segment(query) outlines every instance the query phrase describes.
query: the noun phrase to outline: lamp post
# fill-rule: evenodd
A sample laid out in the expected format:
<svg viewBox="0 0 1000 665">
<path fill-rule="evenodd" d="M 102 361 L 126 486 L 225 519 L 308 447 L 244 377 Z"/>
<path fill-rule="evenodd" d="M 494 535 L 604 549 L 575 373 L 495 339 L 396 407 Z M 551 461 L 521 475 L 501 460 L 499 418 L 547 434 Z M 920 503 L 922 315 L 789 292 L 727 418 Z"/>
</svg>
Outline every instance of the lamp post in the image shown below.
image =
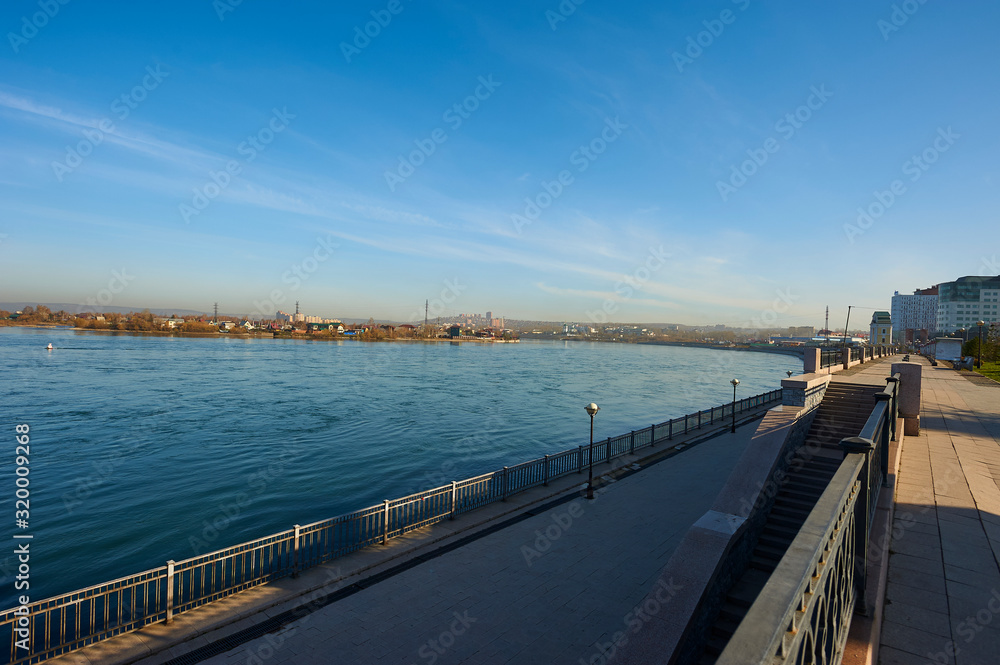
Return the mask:
<svg viewBox="0 0 1000 665">
<path fill-rule="evenodd" d="M 735 407 L 736 403 L 736 389 L 740 382 L 736 377 L 729 382 L 733 385 L 734 393 L 732 407 L 732 422 L 731 433 L 735 433 L 736 431 Z"/>
<path fill-rule="evenodd" d="M 593 425 L 594 417 L 599 410 L 599 406 L 594 403 L 590 403 L 585 408 L 586 412 L 590 415 L 590 435 L 589 458 L 589 474 L 588 479 L 587 494 L 586 498 L 591 501 L 594 497 L 593 492 Z"/>
<path fill-rule="evenodd" d="M 790 378 L 792 376 L 793 372 L 792 370 L 787 370 L 786 373 L 788 378 Z"/>
<path fill-rule="evenodd" d="M 984 320 L 977 321 L 977 325 L 979 328 L 979 340 L 978 349 L 977 368 L 981 369 L 982 365 L 982 358 L 983 336 L 983 327 L 985 324 Z"/>
</svg>

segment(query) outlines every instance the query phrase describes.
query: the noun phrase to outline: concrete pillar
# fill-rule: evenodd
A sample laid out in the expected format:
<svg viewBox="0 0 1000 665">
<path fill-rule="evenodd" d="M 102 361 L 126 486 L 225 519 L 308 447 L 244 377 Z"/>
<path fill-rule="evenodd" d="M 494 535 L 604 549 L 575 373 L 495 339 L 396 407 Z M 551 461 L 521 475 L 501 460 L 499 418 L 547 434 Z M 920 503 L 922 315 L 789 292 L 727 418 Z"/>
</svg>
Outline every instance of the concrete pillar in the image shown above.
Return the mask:
<svg viewBox="0 0 1000 665">
<path fill-rule="evenodd" d="M 842 363 L 844 371 L 850 367 L 850 347 L 842 347 Z"/>
<path fill-rule="evenodd" d="M 899 414 L 904 420 L 904 434 L 908 436 L 915 436 L 919 434 L 920 397 L 921 393 L 921 364 L 913 362 L 900 362 L 891 364 L 891 371 L 893 375 L 900 373 L 900 381 L 898 401 Z"/>
<path fill-rule="evenodd" d="M 804 354 L 803 363 L 804 361 L 803 373 L 805 374 L 816 373 L 820 371 L 821 357 L 821 349 L 817 348 L 806 348 Z"/>
</svg>

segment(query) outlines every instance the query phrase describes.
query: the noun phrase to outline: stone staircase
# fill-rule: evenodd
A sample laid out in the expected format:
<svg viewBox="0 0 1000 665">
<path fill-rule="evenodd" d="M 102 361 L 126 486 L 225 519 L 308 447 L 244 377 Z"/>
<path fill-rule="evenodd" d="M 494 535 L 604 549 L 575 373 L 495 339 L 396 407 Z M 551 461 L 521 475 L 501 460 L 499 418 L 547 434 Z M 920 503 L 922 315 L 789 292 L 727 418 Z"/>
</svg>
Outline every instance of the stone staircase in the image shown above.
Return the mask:
<svg viewBox="0 0 1000 665">
<path fill-rule="evenodd" d="M 840 465 L 844 455 L 838 443 L 844 438 L 859 435 L 875 404 L 874 394 L 883 390 L 879 387 L 830 382 L 807 436 L 790 463 L 786 479 L 778 491 L 747 569 L 728 591 L 697 663 L 704 665 L 714 664 L 767 581 Z"/>
</svg>

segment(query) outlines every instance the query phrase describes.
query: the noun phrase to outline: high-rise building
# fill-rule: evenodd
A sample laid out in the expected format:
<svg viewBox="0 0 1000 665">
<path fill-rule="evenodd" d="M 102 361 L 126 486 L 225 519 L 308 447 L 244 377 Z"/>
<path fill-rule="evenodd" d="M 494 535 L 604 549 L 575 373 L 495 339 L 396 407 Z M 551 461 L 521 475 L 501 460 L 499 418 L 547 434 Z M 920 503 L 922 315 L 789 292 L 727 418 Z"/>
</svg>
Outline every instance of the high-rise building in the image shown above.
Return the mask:
<svg viewBox="0 0 1000 665">
<path fill-rule="evenodd" d="M 896 291 L 891 300 L 891 315 L 893 331 L 893 338 L 898 342 L 904 342 L 925 341 L 931 338 L 937 330 L 938 286 L 925 289 L 918 289 L 911 295 L 903 295 Z"/>
<path fill-rule="evenodd" d="M 938 288 L 938 298 L 936 320 L 937 333 L 951 333 L 962 328 L 969 330 L 976 327 L 977 321 L 982 320 L 987 324 L 1000 323 L 1000 275 L 996 276 L 965 276 L 954 281 L 940 284 Z"/>
</svg>

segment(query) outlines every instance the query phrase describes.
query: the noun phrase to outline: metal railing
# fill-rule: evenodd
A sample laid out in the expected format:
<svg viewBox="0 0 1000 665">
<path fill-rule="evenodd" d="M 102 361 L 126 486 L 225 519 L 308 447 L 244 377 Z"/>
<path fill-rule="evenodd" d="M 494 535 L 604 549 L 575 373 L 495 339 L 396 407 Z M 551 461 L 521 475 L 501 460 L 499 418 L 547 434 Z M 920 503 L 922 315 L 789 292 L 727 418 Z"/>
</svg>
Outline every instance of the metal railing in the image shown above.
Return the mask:
<svg viewBox="0 0 1000 665">
<path fill-rule="evenodd" d="M 838 365 L 842 363 L 842 353 L 840 347 L 836 348 L 825 348 L 821 349 L 820 368 L 825 368 Z"/>
<path fill-rule="evenodd" d="M 876 396 L 876 404 L 859 436 L 843 439 L 844 460 L 717 661 L 717 665 L 828 663 L 836 665 L 841 662 L 853 612 L 868 613 L 866 596 L 868 540 L 880 490 L 887 477 L 889 441 L 896 438 L 896 420 L 898 409 L 899 373 L 887 379 L 887 388 Z"/>
<path fill-rule="evenodd" d="M 164 566 L 41 601 L 0 612 L 0 640 L 9 639 L 8 663 L 34 663 L 153 623 L 172 620 L 173 615 L 332 560 L 367 546 L 386 543 L 389 539 L 508 498 L 514 494 L 573 473 L 582 473 L 589 463 L 590 445 L 578 447 L 397 499 L 351 513 L 285 531 L 178 562 L 170 561 Z M 736 414 L 781 402 L 783 392 L 779 389 L 673 419 L 592 444 L 594 463 L 610 461 L 705 426 L 729 421 Z"/>
</svg>

